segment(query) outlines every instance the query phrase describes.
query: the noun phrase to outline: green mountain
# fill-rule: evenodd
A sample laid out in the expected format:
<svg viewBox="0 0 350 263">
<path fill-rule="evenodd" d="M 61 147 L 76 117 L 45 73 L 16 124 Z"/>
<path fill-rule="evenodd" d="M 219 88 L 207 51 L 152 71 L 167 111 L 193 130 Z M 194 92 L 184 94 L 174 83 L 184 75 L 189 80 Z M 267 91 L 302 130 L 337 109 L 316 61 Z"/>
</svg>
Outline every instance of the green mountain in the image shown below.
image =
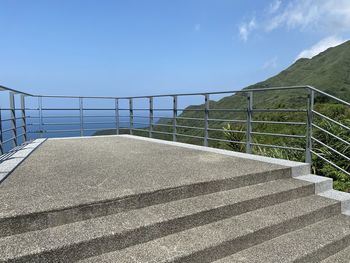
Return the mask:
<svg viewBox="0 0 350 263">
<path fill-rule="evenodd" d="M 250 86 L 244 89 L 251 89 L 283 86 L 310 85 L 335 96 L 345 100 L 350 101 L 350 40 L 338 46 L 326 50 L 311 59 L 302 58 L 298 60 L 292 65 L 275 76 L 263 81 Z M 265 108 L 270 108 L 280 106 L 297 106 L 305 104 L 305 94 L 297 91 L 284 91 L 282 92 L 276 91 L 274 92 L 266 92 L 256 95 L 254 99 L 254 103 L 256 107 Z M 235 96 L 226 97 L 214 104 L 214 108 L 223 106 L 227 107 L 244 106 L 241 98 L 240 100 L 236 94 Z"/>
<path fill-rule="evenodd" d="M 310 85 L 345 100 L 350 101 L 350 40 L 334 48 L 330 48 L 311 59 L 300 59 L 286 69 L 275 76 L 263 81 L 250 86 L 244 89 L 264 88 L 281 86 Z M 306 91 L 296 90 L 289 90 L 285 91 L 274 91 L 254 93 L 254 109 L 289 108 L 305 108 L 307 95 Z M 209 118 L 230 120 L 235 119 L 246 119 L 245 113 L 221 111 L 219 109 L 246 109 L 247 105 L 247 100 L 245 94 L 238 93 L 233 95 L 225 97 L 217 101 L 210 101 L 209 108 L 216 110 L 210 112 Z M 305 121 L 305 114 L 261 113 L 255 113 L 253 117 L 257 120 L 290 121 Z M 285 132 L 289 134 L 306 134 L 300 127 L 291 127 L 287 126 L 279 127 L 256 124 L 253 128 L 267 132 Z M 190 106 L 178 117 L 193 118 L 204 118 L 204 111 L 197 111 L 204 108 L 203 104 Z M 212 121 L 209 126 L 214 129 L 220 129 L 227 124 L 232 123 L 234 129 L 244 129 L 243 124 L 226 121 Z M 203 127 L 203 122 L 193 120 L 179 119 L 177 125 L 197 127 Z M 203 131 L 195 129 L 185 128 L 178 128 L 178 132 L 193 136 L 203 136 Z M 286 138 L 268 138 L 263 138 L 264 143 L 286 143 Z M 200 144 L 202 140 L 184 136 L 181 141 Z M 216 131 L 211 131 L 209 136 L 213 138 L 224 138 L 224 133 Z M 330 108 L 323 105 L 328 101 L 321 97 L 316 97 L 316 102 L 323 103 L 322 108 Z M 159 126 L 154 129 L 171 133 L 171 129 L 163 126 Z M 211 145 L 217 147 L 218 143 L 213 140 Z M 159 137 L 166 139 L 171 136 L 159 135 Z M 257 140 L 262 139 L 257 136 Z"/>
<path fill-rule="evenodd" d="M 350 40 L 340 45 L 329 49 L 310 59 L 303 58 L 298 60 L 288 68 L 277 75 L 266 80 L 258 83 L 247 88 L 252 88 L 274 86 L 310 85 L 316 87 L 321 90 L 340 98 L 350 100 Z"/>
</svg>

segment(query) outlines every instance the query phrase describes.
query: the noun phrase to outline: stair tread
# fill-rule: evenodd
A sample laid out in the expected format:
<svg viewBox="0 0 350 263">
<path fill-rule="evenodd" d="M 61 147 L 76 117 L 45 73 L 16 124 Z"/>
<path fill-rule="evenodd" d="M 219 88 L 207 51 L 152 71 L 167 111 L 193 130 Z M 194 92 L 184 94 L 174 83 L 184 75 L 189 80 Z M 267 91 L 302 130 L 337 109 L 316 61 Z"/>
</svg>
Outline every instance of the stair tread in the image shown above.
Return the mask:
<svg viewBox="0 0 350 263">
<path fill-rule="evenodd" d="M 346 247 L 346 248 L 331 256 L 320 262 L 323 263 L 349 263 L 350 261 L 350 246 Z"/>
<path fill-rule="evenodd" d="M 97 179 L 103 181 L 104 186 L 97 185 L 92 188 L 88 185 L 75 183 L 76 178 L 70 176 L 68 180 L 61 182 L 69 188 L 69 192 L 62 191 L 57 197 L 57 189 L 62 183 L 55 182 L 57 188 L 50 188 L 50 194 L 43 194 L 42 188 L 23 191 L 17 191 L 22 196 L 14 195 L 8 185 L 0 191 L 0 203 L 4 203 L 0 208 L 0 237 L 18 234 L 47 228 L 131 210 L 181 199 L 267 182 L 282 179 L 291 178 L 291 168 L 264 164 L 265 169 L 261 169 L 255 160 L 255 167 L 250 169 L 245 160 L 234 159 L 234 165 L 231 158 L 224 158 L 226 162 L 221 162 L 223 159 L 217 155 L 197 155 L 193 153 L 194 159 L 202 159 L 210 163 L 205 166 L 198 165 L 199 169 L 187 169 L 183 166 L 179 171 L 179 165 L 170 164 L 173 170 L 177 172 L 175 176 L 169 176 L 167 169 L 156 170 L 155 172 L 162 172 L 153 178 L 152 172 L 144 173 L 144 166 L 140 169 L 136 169 L 138 173 L 136 177 L 132 174 L 127 176 L 123 175 L 107 174 L 109 179 Z M 21 181 L 16 184 L 27 184 L 27 181 Z M 123 187 L 115 185 L 116 181 L 120 183 Z M 70 188 L 70 184 L 74 184 L 74 189 Z M 221 166 L 226 166 L 223 173 Z M 147 164 L 150 168 L 155 165 Z M 112 180 L 113 186 L 109 185 Z M 80 188 L 85 188 L 82 192 Z"/>
<path fill-rule="evenodd" d="M 234 249 L 240 250 L 245 248 L 242 240 L 246 239 L 245 245 L 249 246 L 260 239 L 268 239 L 270 235 L 278 235 L 303 226 L 303 224 L 310 224 L 322 219 L 318 217 L 325 217 L 323 209 L 327 207 L 337 207 L 336 211 L 332 211 L 328 217 L 332 216 L 340 211 L 339 204 L 333 200 L 328 199 L 317 196 L 309 196 L 302 198 L 293 200 L 245 213 L 237 216 L 187 230 L 170 235 L 151 241 L 116 251 L 78 261 L 86 263 L 97 262 L 172 262 L 176 260 L 183 259 L 190 260 L 190 262 L 202 262 L 191 257 L 196 253 L 204 252 L 207 255 L 206 260 L 216 259 L 216 253 L 220 253 L 219 246 L 228 244 L 232 240 L 236 241 Z M 307 223 L 303 220 L 301 220 L 302 216 L 308 216 Z"/>
<path fill-rule="evenodd" d="M 67 246 L 111 235 L 122 235 L 139 228 L 149 226 L 187 216 L 227 206 L 233 206 L 235 210 L 230 216 L 238 214 L 279 202 L 273 198 L 267 199 L 267 197 L 277 194 L 284 193 L 284 199 L 296 198 L 300 195 L 310 195 L 313 189 L 312 184 L 303 181 L 291 179 L 283 179 L 235 189 L 189 198 L 120 213 L 91 219 L 36 231 L 28 232 L 11 236 L 4 237 L 0 239 L 0 259 L 12 258 L 39 253 L 55 249 L 59 249 Z M 245 202 L 248 207 L 239 206 Z M 335 202 L 325 201 L 330 204 Z"/>
<path fill-rule="evenodd" d="M 329 253 L 333 254 L 329 247 L 333 245 L 334 249 L 339 249 L 340 245 L 333 242 L 339 241 L 341 243 L 345 242 L 350 243 L 350 217 L 340 214 L 308 226 L 304 228 L 289 233 L 241 251 L 225 258 L 215 261 L 215 263 L 223 263 L 242 262 L 257 263 L 264 262 L 268 263 L 307 262 L 319 262 Z M 338 261 L 340 262 L 349 262 L 349 249 L 346 255 L 348 256 L 347 261 Z M 337 261 L 324 261 L 328 263 Z M 347 241 L 341 241 L 344 237 Z"/>
<path fill-rule="evenodd" d="M 1 185 L 0 200 L 0 217 L 14 217 L 24 214 L 63 209 L 123 198 L 166 189 L 172 189 L 200 183 L 212 183 L 216 181 L 234 181 L 248 178 L 252 178 L 252 183 L 256 182 L 256 176 L 264 177 L 270 179 L 290 177 L 290 168 L 285 166 L 192 149 L 138 140 L 134 138 L 118 137 L 99 138 L 97 137 L 86 140 L 48 140 L 44 143 L 19 166 L 12 173 Z M 83 155 L 86 159 L 76 158 Z M 46 163 L 51 157 L 51 164 Z M 118 146 L 118 152 L 114 148 Z"/>
</svg>

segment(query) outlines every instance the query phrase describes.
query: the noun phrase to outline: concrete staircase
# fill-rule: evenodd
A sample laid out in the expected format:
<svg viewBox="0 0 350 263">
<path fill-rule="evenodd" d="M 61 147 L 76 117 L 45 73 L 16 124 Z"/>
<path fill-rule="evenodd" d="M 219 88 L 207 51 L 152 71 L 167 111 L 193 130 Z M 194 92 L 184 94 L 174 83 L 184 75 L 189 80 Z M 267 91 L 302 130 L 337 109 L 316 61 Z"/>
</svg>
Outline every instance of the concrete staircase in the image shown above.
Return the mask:
<svg viewBox="0 0 350 263">
<path fill-rule="evenodd" d="M 218 263 L 243 262 L 350 262 L 350 217 L 342 214 L 342 202 L 314 194 L 322 192 L 326 196 L 332 193 L 330 179 L 307 175 L 296 178 L 287 177 L 263 176 L 264 180 L 256 183 L 247 176 L 244 183 L 236 182 L 239 187 L 212 187 L 210 192 L 198 186 L 192 189 L 198 189 L 184 197 L 178 196 L 169 197 L 169 189 L 158 191 L 156 200 L 149 194 L 139 195 L 126 203 L 118 200 L 55 211 L 46 211 L 9 218 L 0 218 L 0 262 L 129 262 L 214 262 Z M 220 185 L 219 181 L 212 181 L 213 185 Z"/>
</svg>

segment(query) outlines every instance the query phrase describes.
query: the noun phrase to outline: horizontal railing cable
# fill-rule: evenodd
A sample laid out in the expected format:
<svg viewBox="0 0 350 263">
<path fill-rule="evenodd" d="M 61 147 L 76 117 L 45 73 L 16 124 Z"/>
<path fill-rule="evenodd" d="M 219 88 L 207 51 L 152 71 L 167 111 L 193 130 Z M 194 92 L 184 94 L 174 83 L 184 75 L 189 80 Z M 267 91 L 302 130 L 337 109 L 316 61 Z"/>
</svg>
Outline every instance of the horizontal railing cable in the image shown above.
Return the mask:
<svg viewBox="0 0 350 263">
<path fill-rule="evenodd" d="M 314 155 L 318 157 L 332 166 L 349 176 L 350 176 L 350 172 L 347 171 L 339 166 L 333 162 L 327 159 L 320 154 L 316 153 L 315 151 L 311 150 L 311 151 Z"/>
<path fill-rule="evenodd" d="M 347 141 L 343 139 L 338 136 L 335 135 L 319 126 L 313 123 L 312 126 L 318 129 L 334 138 L 342 142 L 343 143 L 348 144 L 346 145 L 350 146 L 350 142 Z"/>
<path fill-rule="evenodd" d="M 233 144 L 242 144 L 241 150 L 245 149 L 247 153 L 258 153 L 256 147 L 261 147 L 281 149 L 288 151 L 300 151 L 305 153 L 305 160 L 311 164 L 312 160 L 311 155 L 328 161 L 335 168 L 349 175 L 347 170 L 318 153 L 319 148 L 323 148 L 350 162 L 350 157 L 340 151 L 329 142 L 325 142 L 317 138 L 313 129 L 323 133 L 346 146 L 350 146 L 350 142 L 319 124 L 314 118 L 320 118 L 340 127 L 348 132 L 350 128 L 340 119 L 331 118 L 314 109 L 315 97 L 321 96 L 349 108 L 350 103 L 308 85 L 299 85 L 286 87 L 267 87 L 250 89 L 207 92 L 168 94 L 162 94 L 138 96 L 88 96 L 42 95 L 32 94 L 1 86 L 0 91 L 6 91 L 10 94 L 9 105 L 0 109 L 0 149 L 2 154 L 15 148 L 22 142 L 40 137 L 47 137 L 66 136 L 65 133 L 74 133 L 78 136 L 105 134 L 117 134 L 121 131 L 136 135 L 146 132 L 145 136 L 176 140 L 179 136 L 183 142 L 190 142 L 198 144 L 198 140 L 202 141 L 204 146 L 219 147 L 226 143 L 228 147 L 236 148 Z M 297 94 L 298 98 L 305 99 L 305 107 L 282 106 L 270 108 L 259 101 L 255 103 L 257 93 L 272 94 L 295 90 L 291 95 Z M 232 105 L 221 103 L 221 99 L 229 95 L 237 95 L 237 103 Z M 181 98 L 190 98 L 194 101 L 200 100 L 197 105 L 184 104 Z M 284 139 L 296 139 L 289 143 L 295 146 L 280 145 Z M 16 98 L 20 96 L 22 102 L 18 104 Z M 302 141 L 305 145 L 300 147 Z M 276 141 L 273 137 L 280 138 Z M 258 137 L 261 141 L 257 142 Z"/>
</svg>

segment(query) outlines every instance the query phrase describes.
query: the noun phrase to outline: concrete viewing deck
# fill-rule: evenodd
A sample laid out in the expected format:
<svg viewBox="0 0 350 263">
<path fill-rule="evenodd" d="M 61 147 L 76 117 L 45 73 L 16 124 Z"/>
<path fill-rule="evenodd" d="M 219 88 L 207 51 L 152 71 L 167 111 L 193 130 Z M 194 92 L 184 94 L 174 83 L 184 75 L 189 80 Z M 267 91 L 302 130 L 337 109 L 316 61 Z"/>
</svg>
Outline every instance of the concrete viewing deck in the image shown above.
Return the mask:
<svg viewBox="0 0 350 263">
<path fill-rule="evenodd" d="M 0 174 L 12 170 L 0 186 L 0 262 L 195 262 L 315 262 L 332 259 L 336 262 L 346 262 L 350 255 L 350 218 L 346 215 L 350 207 L 350 196 L 332 190 L 332 179 L 309 175 L 309 165 L 305 164 L 209 148 L 124 135 L 81 138 L 50 139 L 36 142 L 14 155 L 10 163 L 0 165 Z M 7 168 L 11 162 L 18 167 Z M 274 251 L 279 246 L 278 254 Z"/>
<path fill-rule="evenodd" d="M 159 143 L 135 139 L 124 136 L 105 136 L 103 137 L 59 139 L 50 139 L 44 142 L 41 146 L 13 171 L 9 177 L 1 184 L 0 200 L 3 205 L 0 208 L 0 214 L 32 213 L 41 211 L 61 209 L 77 205 L 94 203 L 103 200 L 111 200 L 149 192 L 153 192 L 165 188 L 172 189 L 209 181 L 230 179 L 248 174 L 264 174 L 265 172 L 274 173 L 276 178 L 287 175 L 288 171 L 285 166 L 197 150 Z"/>
</svg>

